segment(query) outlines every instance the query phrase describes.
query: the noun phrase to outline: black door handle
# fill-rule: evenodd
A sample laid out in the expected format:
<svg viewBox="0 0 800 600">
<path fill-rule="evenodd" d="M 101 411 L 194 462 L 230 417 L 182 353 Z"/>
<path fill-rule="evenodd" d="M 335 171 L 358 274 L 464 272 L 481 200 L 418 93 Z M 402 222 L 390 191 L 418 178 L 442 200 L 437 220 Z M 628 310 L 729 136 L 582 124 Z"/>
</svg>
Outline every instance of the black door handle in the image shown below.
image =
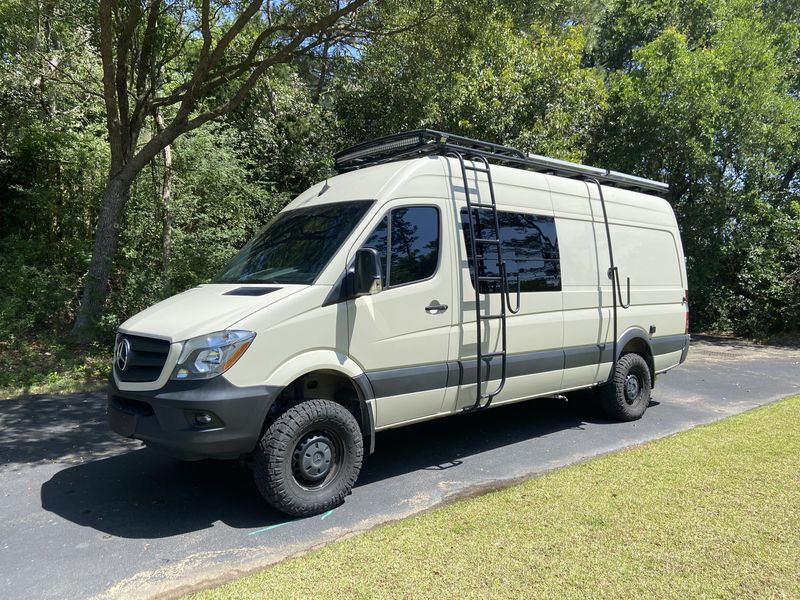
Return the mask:
<svg viewBox="0 0 800 600">
<path fill-rule="evenodd" d="M 436 303 L 432 303 L 425 308 L 425 311 L 432 314 L 438 314 L 439 312 L 443 312 L 448 309 L 448 305 Z"/>
</svg>

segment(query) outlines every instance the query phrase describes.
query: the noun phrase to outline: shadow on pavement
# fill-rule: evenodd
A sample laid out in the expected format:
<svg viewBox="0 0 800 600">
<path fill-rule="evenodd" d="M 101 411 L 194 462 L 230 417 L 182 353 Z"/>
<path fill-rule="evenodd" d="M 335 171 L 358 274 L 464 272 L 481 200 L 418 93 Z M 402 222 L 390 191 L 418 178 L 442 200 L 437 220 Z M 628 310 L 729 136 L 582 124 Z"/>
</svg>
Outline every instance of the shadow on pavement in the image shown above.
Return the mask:
<svg viewBox="0 0 800 600">
<path fill-rule="evenodd" d="M 209 528 L 218 520 L 234 528 L 260 527 L 286 521 L 287 517 L 272 510 L 263 502 L 247 470 L 225 461 L 205 461 L 182 463 L 149 448 L 66 468 L 57 473 L 41 487 L 41 507 L 79 525 L 124 538 L 163 538 Z"/>
<path fill-rule="evenodd" d="M 72 522 L 119 537 L 140 539 L 168 537 L 209 528 L 218 520 L 233 528 L 257 528 L 285 522 L 287 517 L 269 508 L 260 497 L 248 470 L 236 463 L 220 461 L 181 463 L 148 448 L 64 468 L 42 485 L 41 492 L 42 507 Z M 559 399 L 541 399 L 488 411 L 435 420 L 378 434 L 376 454 L 367 457 L 356 487 L 376 482 L 405 473 L 425 469 L 457 469 L 466 457 L 569 428 L 581 428 L 588 422 L 607 422 L 579 395 L 569 402 Z"/>
<path fill-rule="evenodd" d="M 19 465 L 32 465 L 55 461 L 68 461 L 92 459 L 119 453 L 131 447 L 138 447 L 140 443 L 122 438 L 109 430 L 106 418 L 106 398 L 104 393 L 83 393 L 63 395 L 40 395 L 0 400 L 0 471 Z"/>
<path fill-rule="evenodd" d="M 570 402 L 557 398 L 542 398 L 507 406 L 497 407 L 488 411 L 462 414 L 378 433 L 375 453 L 365 463 L 357 484 L 362 485 L 420 469 L 439 470 L 456 468 L 466 457 L 567 429 L 580 429 L 587 423 L 609 423 L 592 402 L 592 393 L 570 394 Z"/>
</svg>

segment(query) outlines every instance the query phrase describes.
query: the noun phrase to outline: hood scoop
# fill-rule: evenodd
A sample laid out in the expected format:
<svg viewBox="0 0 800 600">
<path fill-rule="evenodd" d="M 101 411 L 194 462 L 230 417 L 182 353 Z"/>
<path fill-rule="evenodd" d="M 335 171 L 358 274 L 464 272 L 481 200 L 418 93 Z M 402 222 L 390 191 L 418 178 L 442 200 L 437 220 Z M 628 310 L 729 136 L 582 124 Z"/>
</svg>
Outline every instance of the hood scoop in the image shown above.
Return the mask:
<svg viewBox="0 0 800 600">
<path fill-rule="evenodd" d="M 240 287 L 242 288 L 237 288 L 224 293 L 223 295 L 244 296 L 249 296 L 253 297 L 258 296 L 262 296 L 281 289 L 280 287 Z"/>
</svg>

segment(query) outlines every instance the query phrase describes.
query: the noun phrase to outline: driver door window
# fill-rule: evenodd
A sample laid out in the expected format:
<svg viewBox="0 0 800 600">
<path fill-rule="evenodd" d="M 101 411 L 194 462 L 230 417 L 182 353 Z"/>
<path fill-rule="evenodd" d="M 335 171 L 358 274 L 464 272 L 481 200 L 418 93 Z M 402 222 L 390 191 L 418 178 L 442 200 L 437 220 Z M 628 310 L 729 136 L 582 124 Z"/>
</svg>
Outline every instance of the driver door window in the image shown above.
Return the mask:
<svg viewBox="0 0 800 600">
<path fill-rule="evenodd" d="M 395 287 L 429 279 L 436 271 L 439 260 L 440 234 L 439 210 L 432 206 L 415 206 L 394 209 L 384 218 L 361 246 L 365 248 L 373 248 L 379 252 L 382 268 L 382 284 L 384 288 Z"/>
</svg>

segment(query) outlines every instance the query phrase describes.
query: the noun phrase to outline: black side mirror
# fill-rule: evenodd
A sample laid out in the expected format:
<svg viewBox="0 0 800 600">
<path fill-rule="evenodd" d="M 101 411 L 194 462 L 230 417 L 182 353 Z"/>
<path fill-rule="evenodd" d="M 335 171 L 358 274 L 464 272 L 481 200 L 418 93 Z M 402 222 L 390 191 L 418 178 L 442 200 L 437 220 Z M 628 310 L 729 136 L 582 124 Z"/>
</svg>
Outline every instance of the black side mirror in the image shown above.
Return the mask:
<svg viewBox="0 0 800 600">
<path fill-rule="evenodd" d="M 382 283 L 380 259 L 378 252 L 372 248 L 361 248 L 355 253 L 354 270 L 354 296 L 358 296 L 374 294 L 382 290 Z"/>
</svg>

